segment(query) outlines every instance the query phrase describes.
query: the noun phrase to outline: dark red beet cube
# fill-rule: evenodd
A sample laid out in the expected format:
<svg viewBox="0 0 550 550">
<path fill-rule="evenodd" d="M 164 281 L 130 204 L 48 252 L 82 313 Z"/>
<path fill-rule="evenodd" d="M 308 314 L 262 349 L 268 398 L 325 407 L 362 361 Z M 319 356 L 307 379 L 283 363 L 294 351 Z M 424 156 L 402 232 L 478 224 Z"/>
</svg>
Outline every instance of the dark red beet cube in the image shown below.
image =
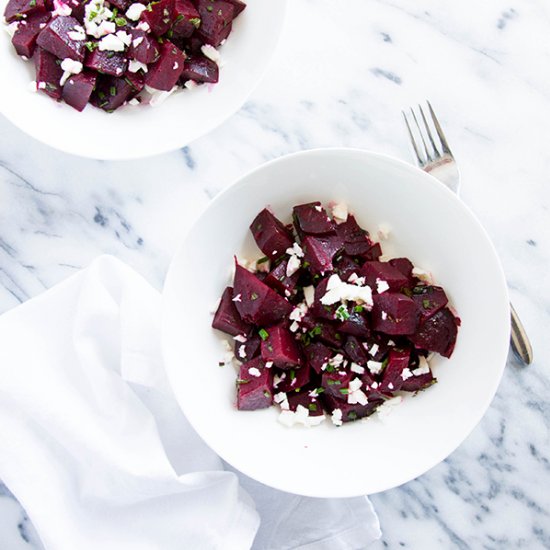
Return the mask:
<svg viewBox="0 0 550 550">
<path fill-rule="evenodd" d="M 111 112 L 117 109 L 134 96 L 143 88 L 143 79 L 137 74 L 128 73 L 124 78 L 119 78 L 108 75 L 100 75 L 97 82 L 96 89 L 91 99 L 91 103 L 107 112 Z"/>
<path fill-rule="evenodd" d="M 369 237 L 368 232 L 359 226 L 354 216 L 350 214 L 345 222 L 336 225 L 336 230 L 338 234 L 342 239 L 344 243 L 344 248 L 347 255 L 354 256 L 360 256 L 367 253 L 373 244 Z"/>
<path fill-rule="evenodd" d="M 460 322 L 452 313 L 448 308 L 444 308 L 433 315 L 423 322 L 418 329 L 410 339 L 417 348 L 440 353 L 443 357 L 450 357 L 454 349 L 457 335 L 457 328 Z"/>
<path fill-rule="evenodd" d="M 367 354 L 361 342 L 355 337 L 349 335 L 344 346 L 344 351 L 346 355 L 352 362 L 362 365 L 366 363 L 368 359 Z"/>
<path fill-rule="evenodd" d="M 111 7 L 115 7 L 120 11 L 118 12 L 126 11 L 130 4 L 130 0 L 108 0 L 111 5 Z"/>
<path fill-rule="evenodd" d="M 400 271 L 388 263 L 375 261 L 368 261 L 363 264 L 361 271 L 361 275 L 365 277 L 366 284 L 369 285 L 375 293 L 377 288 L 376 281 L 385 281 L 389 286 L 390 290 L 394 290 L 399 291 L 403 287 L 407 286 L 408 282 L 408 278 Z"/>
<path fill-rule="evenodd" d="M 349 383 L 353 377 L 355 379 L 355 375 L 352 371 L 339 370 L 331 372 L 324 371 L 322 375 L 321 385 L 324 389 L 325 394 L 333 396 L 339 400 L 347 400 L 348 389 Z"/>
<path fill-rule="evenodd" d="M 160 58 L 154 64 L 150 66 L 145 78 L 145 81 L 147 85 L 158 90 L 169 91 L 175 86 L 184 68 L 185 54 L 173 44 L 168 41 L 164 41 L 160 48 Z"/>
<path fill-rule="evenodd" d="M 55 99 L 61 99 L 62 91 L 60 84 L 60 80 L 63 74 L 63 72 L 57 59 L 53 54 L 41 48 L 37 48 L 34 56 L 34 60 L 36 71 L 36 80 L 38 88 L 43 90 L 48 95 Z"/>
<path fill-rule="evenodd" d="M 349 318 L 339 324 L 337 329 L 341 332 L 365 339 L 371 337 L 371 331 L 364 313 L 365 309 L 361 306 L 356 306 L 351 309 Z"/>
<path fill-rule="evenodd" d="M 412 298 L 417 304 L 421 317 L 421 322 L 422 322 L 436 313 L 448 304 L 448 299 L 442 287 L 427 285 L 425 286 L 418 286 L 414 288 Z"/>
<path fill-rule="evenodd" d="M 395 392 L 400 390 L 404 381 L 402 376 L 404 369 L 408 368 L 410 357 L 410 351 L 394 349 L 389 352 L 387 365 L 383 372 L 380 387 L 380 391 L 385 392 Z"/>
<path fill-rule="evenodd" d="M 397 258 L 389 260 L 389 264 L 398 270 L 410 281 L 413 279 L 412 272 L 414 267 L 411 261 L 407 258 Z"/>
<path fill-rule="evenodd" d="M 299 405 L 305 408 L 309 411 L 309 416 L 320 416 L 324 414 L 322 405 L 318 398 L 310 395 L 311 391 L 309 390 L 305 390 L 297 393 L 295 392 L 289 393 L 287 397 L 290 410 L 295 411 Z"/>
<path fill-rule="evenodd" d="M 334 224 L 328 216 L 326 211 L 322 206 L 320 202 L 307 203 L 309 204 L 298 205 L 293 208 L 293 218 L 297 229 L 306 234 L 319 235 L 334 232 Z"/>
<path fill-rule="evenodd" d="M 330 346 L 337 348 L 341 348 L 345 342 L 344 337 L 334 325 L 328 322 L 315 318 L 309 311 L 303 318 L 300 324 L 308 330 L 307 336 L 311 338 L 318 339 Z"/>
<path fill-rule="evenodd" d="M 338 251 L 342 249 L 343 244 L 340 238 L 336 235 L 317 237 L 306 235 L 302 241 L 302 248 L 304 252 L 304 261 L 309 263 L 309 268 L 312 273 L 322 275 L 333 270 L 332 260 Z"/>
<path fill-rule="evenodd" d="M 234 9 L 234 18 L 235 18 L 246 8 L 246 4 L 240 0 L 225 0 L 229 3 L 233 5 Z"/>
<path fill-rule="evenodd" d="M 78 20 L 83 26 L 84 23 L 85 11 L 85 7 L 89 0 L 70 0 L 68 3 L 72 9 L 71 16 Z M 111 3 L 113 6 L 114 4 L 112 1 Z M 53 5 L 52 7 L 53 10 Z M 53 0 L 52 3 L 53 4 Z"/>
<path fill-rule="evenodd" d="M 382 399 L 378 399 L 370 401 L 365 405 L 357 404 L 350 404 L 345 401 L 340 400 L 329 394 L 324 393 L 320 395 L 327 411 L 331 414 L 333 414 L 335 410 L 340 410 L 342 414 L 341 418 L 342 422 L 349 422 L 366 417 L 373 413 L 376 409 L 383 401 Z"/>
<path fill-rule="evenodd" d="M 129 31 L 132 36 L 132 40 L 127 53 L 129 59 L 134 59 L 147 65 L 155 62 L 160 56 L 159 44 L 154 38 L 140 29 L 132 29 Z"/>
<path fill-rule="evenodd" d="M 360 265 L 354 261 L 351 257 L 345 254 L 339 254 L 333 261 L 334 271 L 339 275 L 342 280 L 347 282 L 352 274 L 359 275 L 360 273 Z"/>
<path fill-rule="evenodd" d="M 184 65 L 184 70 L 181 76 L 181 80 L 184 82 L 190 80 L 192 80 L 198 83 L 217 83 L 219 79 L 219 69 L 217 64 L 210 59 L 200 55 L 194 55 L 186 58 Z"/>
<path fill-rule="evenodd" d="M 227 287 L 224 291 L 219 305 L 214 317 L 212 324 L 212 327 L 232 336 L 244 335 L 248 334 L 250 328 L 241 318 L 233 301 L 233 290 L 231 287 Z M 239 358 L 237 354 L 235 355 Z"/>
<path fill-rule="evenodd" d="M 204 42 L 216 47 L 228 36 L 231 30 L 231 23 L 234 17 L 235 9 L 232 4 L 224 1 L 216 0 L 197 0 L 196 5 L 201 19 L 201 23 L 198 34 Z"/>
<path fill-rule="evenodd" d="M 379 259 L 382 255 L 382 251 L 381 246 L 379 243 L 374 243 L 364 255 L 363 253 L 360 257 L 367 261 L 375 261 Z"/>
<path fill-rule="evenodd" d="M 291 233 L 278 218 L 277 218 L 267 209 L 263 209 L 256 217 L 250 226 L 251 231 L 256 243 L 262 252 L 268 257 L 272 259 L 276 258 L 284 254 L 287 249 L 293 247 L 293 238 Z"/>
<path fill-rule="evenodd" d="M 87 52 L 85 59 L 84 66 L 100 73 L 120 77 L 127 71 L 128 65 L 128 61 L 123 53 L 119 52 L 103 51 L 96 48 L 91 52 Z"/>
<path fill-rule="evenodd" d="M 18 55 L 30 58 L 33 56 L 38 35 L 46 25 L 51 17 L 49 12 L 40 13 L 40 12 L 29 16 L 28 18 L 19 22 L 18 28 L 12 38 L 12 43 Z"/>
<path fill-rule="evenodd" d="M 159 37 L 165 34 L 171 27 L 174 16 L 175 0 L 159 0 L 149 3 L 147 9 L 143 11 L 140 20 L 148 24 L 152 33 Z"/>
<path fill-rule="evenodd" d="M 76 26 L 80 26 L 80 23 L 74 18 L 70 16 L 58 16 L 50 21 L 38 36 L 37 43 L 40 47 L 48 51 L 61 59 L 70 58 L 81 62 L 84 60 L 85 42 L 82 40 L 75 40 L 69 37 L 69 32 L 72 32 Z"/>
<path fill-rule="evenodd" d="M 96 84 L 97 76 L 96 74 L 89 72 L 83 72 L 70 76 L 63 87 L 62 96 L 65 102 L 77 110 L 82 111 L 89 101 Z"/>
<path fill-rule="evenodd" d="M 234 353 L 236 358 L 240 361 L 248 361 L 256 357 L 260 354 L 261 344 L 261 339 L 259 335 L 255 333 L 249 335 L 244 343 L 237 340 L 235 340 Z"/>
<path fill-rule="evenodd" d="M 402 391 L 415 392 L 423 390 L 437 382 L 437 379 L 433 375 L 432 371 L 425 373 L 415 375 L 415 370 L 411 370 L 413 375 L 405 380 L 402 385 L 401 389 Z"/>
<path fill-rule="evenodd" d="M 289 369 L 303 364 L 303 359 L 298 344 L 293 335 L 287 328 L 282 325 L 278 325 L 267 329 L 268 336 L 261 342 L 261 356 L 264 361 L 271 361 L 277 367 L 283 369 Z"/>
<path fill-rule="evenodd" d="M 198 12 L 190 0 L 175 0 L 175 3 L 173 17 L 174 22 L 171 29 L 171 32 L 174 39 L 184 39 L 189 38 L 200 24 L 200 17 Z"/>
<path fill-rule="evenodd" d="M 9 0 L 6 6 L 4 13 L 5 20 L 9 23 L 16 21 L 20 21 L 30 17 L 33 14 L 46 11 L 46 8 L 44 0 Z"/>
<path fill-rule="evenodd" d="M 322 367 L 327 365 L 329 359 L 333 356 L 333 352 L 326 346 L 320 342 L 314 342 L 307 346 L 304 350 L 306 361 L 317 374 L 322 374 Z"/>
<path fill-rule="evenodd" d="M 322 304 L 321 300 L 326 295 L 329 278 L 328 276 L 319 282 L 315 288 L 314 295 L 314 301 L 310 308 L 310 312 L 315 317 L 334 321 L 335 317 L 335 313 L 338 306 L 336 305 L 328 305 Z"/>
<path fill-rule="evenodd" d="M 241 365 L 237 382 L 237 408 L 240 410 L 255 410 L 269 407 L 273 401 L 272 384 L 273 376 L 272 369 L 267 369 L 259 357 Z"/>
<path fill-rule="evenodd" d="M 293 368 L 286 370 L 283 374 L 280 381 L 275 390 L 285 392 L 292 392 L 304 387 L 310 382 L 310 373 L 311 369 L 308 363 L 298 368 Z"/>
<path fill-rule="evenodd" d="M 390 335 L 409 335 L 414 334 L 418 326 L 419 320 L 419 313 L 417 305 L 411 298 L 399 293 L 387 292 L 381 294 L 375 294 L 373 297 L 374 304 L 371 314 L 372 328 L 377 331 Z"/>
<path fill-rule="evenodd" d="M 272 288 L 278 290 L 283 293 L 292 293 L 296 287 L 300 274 L 299 270 L 289 277 L 286 274 L 288 260 L 285 259 L 281 262 L 268 274 L 264 280 L 265 283 Z"/>
</svg>

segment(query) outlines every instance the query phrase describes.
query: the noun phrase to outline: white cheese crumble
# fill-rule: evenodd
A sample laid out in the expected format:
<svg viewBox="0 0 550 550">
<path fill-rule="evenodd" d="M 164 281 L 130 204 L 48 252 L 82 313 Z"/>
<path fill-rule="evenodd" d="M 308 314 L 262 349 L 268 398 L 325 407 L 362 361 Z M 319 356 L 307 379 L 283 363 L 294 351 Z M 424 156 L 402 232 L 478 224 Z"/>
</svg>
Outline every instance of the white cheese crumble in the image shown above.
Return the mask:
<svg viewBox="0 0 550 550">
<path fill-rule="evenodd" d="M 69 77 L 74 74 L 78 74 L 82 71 L 83 67 L 82 63 L 69 58 L 64 58 L 61 63 L 61 67 L 64 71 L 62 76 L 60 80 L 60 85 L 63 87 Z"/>
<path fill-rule="evenodd" d="M 260 377 L 261 375 L 261 373 L 259 369 L 255 367 L 252 367 L 248 369 L 248 373 L 252 376 L 256 377 Z"/>
<path fill-rule="evenodd" d="M 373 304 L 371 287 L 367 286 L 361 287 L 354 284 L 350 284 L 343 282 L 337 274 L 333 274 L 329 279 L 327 286 L 327 291 L 321 299 L 321 303 L 324 305 L 332 305 L 338 302 L 349 301 L 353 301 L 358 303 L 365 304 L 371 308 Z"/>
<path fill-rule="evenodd" d="M 357 364 L 352 362 L 350 368 L 351 371 L 358 374 L 364 374 L 365 370 L 365 368 Z"/>
<path fill-rule="evenodd" d="M 247 341 L 247 337 L 243 334 L 239 334 L 239 335 L 233 337 L 234 340 L 240 343 L 244 343 Z"/>
<path fill-rule="evenodd" d="M 348 282 L 350 283 L 354 283 L 359 277 L 356 273 L 352 273 L 348 278 Z"/>
<path fill-rule="evenodd" d="M 279 416 L 279 421 L 286 426 L 291 427 L 297 424 L 301 424 L 307 427 L 316 426 L 325 420 L 325 415 L 311 416 L 310 417 L 308 409 L 299 404 L 294 412 L 290 410 L 283 410 Z"/>
<path fill-rule="evenodd" d="M 272 368 L 273 364 L 273 361 L 267 361 L 264 366 L 268 369 Z"/>
<path fill-rule="evenodd" d="M 305 287 L 303 289 L 305 301 L 307 306 L 311 306 L 313 304 L 314 300 L 315 289 L 314 286 L 310 285 L 311 286 Z"/>
<path fill-rule="evenodd" d="M 140 22 L 136 27 L 136 29 L 142 30 L 147 33 L 148 32 L 150 31 L 150 26 L 147 22 L 143 21 L 144 22 Z"/>
<path fill-rule="evenodd" d="M 233 302 L 241 302 L 241 295 L 240 293 L 238 294 L 233 298 L 232 299 Z"/>
<path fill-rule="evenodd" d="M 194 89 L 198 87 L 199 86 L 198 83 L 192 80 L 187 80 L 184 85 L 186 89 Z"/>
<path fill-rule="evenodd" d="M 365 393 L 361 389 L 362 383 L 359 378 L 354 378 L 356 379 L 351 380 L 348 387 L 349 392 L 347 396 L 347 402 L 350 404 L 358 404 L 365 405 L 368 403 L 368 399 Z"/>
<path fill-rule="evenodd" d="M 100 51 L 106 51 L 121 52 L 125 50 L 125 44 L 119 36 L 117 36 L 118 32 L 117 34 L 108 34 L 101 39 L 99 43 L 98 47 Z"/>
<path fill-rule="evenodd" d="M 13 37 L 19 26 L 19 22 L 15 21 L 9 24 L 10 25 L 5 26 L 6 31 L 10 37 Z"/>
<path fill-rule="evenodd" d="M 291 255 L 288 261 L 286 269 L 286 276 L 290 278 L 293 274 L 297 272 L 300 267 L 301 263 L 299 258 L 295 255 Z"/>
<path fill-rule="evenodd" d="M 132 43 L 133 47 L 136 48 L 142 43 L 144 38 L 143 37 L 139 37 L 135 39 L 134 39 Z"/>
<path fill-rule="evenodd" d="M 339 353 L 338 353 L 328 361 L 328 364 L 336 368 L 337 368 L 343 363 L 344 359 L 343 355 Z"/>
<path fill-rule="evenodd" d="M 380 295 L 381 294 L 385 292 L 390 288 L 388 282 L 377 278 L 376 281 L 377 291 Z"/>
<path fill-rule="evenodd" d="M 75 26 L 72 31 L 70 31 L 67 33 L 69 37 L 73 40 L 79 41 L 83 41 L 86 40 L 86 34 L 84 28 L 79 25 L 75 25 Z"/>
<path fill-rule="evenodd" d="M 307 313 L 308 309 L 308 306 L 303 302 L 301 302 L 293 309 L 289 316 L 290 320 L 297 321 L 301 321 Z"/>
<path fill-rule="evenodd" d="M 412 274 L 416 277 L 425 282 L 431 283 L 433 282 L 433 278 L 432 273 L 428 271 L 418 267 L 414 267 L 412 271 Z"/>
<path fill-rule="evenodd" d="M 140 19 L 141 15 L 146 9 L 146 5 L 139 3 L 132 3 L 128 8 L 125 15 L 129 19 L 133 21 L 137 21 Z"/>
<path fill-rule="evenodd" d="M 420 356 L 419 361 L 419 367 L 413 371 L 411 372 L 415 376 L 419 376 L 421 375 L 430 373 L 431 371 L 428 361 L 422 356 Z"/>
<path fill-rule="evenodd" d="M 58 15 L 59 16 L 70 16 L 72 12 L 72 10 L 69 5 L 64 3 L 59 0 L 55 0 L 53 1 L 54 11 L 52 12 L 52 16 Z"/>
<path fill-rule="evenodd" d="M 413 376 L 413 375 L 410 369 L 408 368 L 406 368 L 402 370 L 401 377 L 404 382 L 405 381 L 409 378 Z"/>
<path fill-rule="evenodd" d="M 247 355 L 246 354 L 246 348 L 245 344 L 243 344 L 239 347 L 238 352 L 238 354 L 240 358 L 245 359 Z"/>
<path fill-rule="evenodd" d="M 29 91 L 34 93 L 38 91 L 38 87 L 37 82 L 33 80 L 28 85 L 28 89 Z"/>
<path fill-rule="evenodd" d="M 221 56 L 218 50 L 212 46 L 208 44 L 204 44 L 201 48 L 202 53 L 208 58 L 218 64 L 221 60 Z"/>
<path fill-rule="evenodd" d="M 295 255 L 299 257 L 300 258 L 304 257 L 304 253 L 302 249 L 299 244 L 296 241 L 291 248 L 287 248 L 286 253 L 290 255 Z"/>
<path fill-rule="evenodd" d="M 276 403 L 284 410 L 288 410 L 289 408 L 289 404 L 288 399 L 286 393 L 282 392 L 277 392 L 279 393 L 275 394 L 273 398 L 275 403 Z"/>
<path fill-rule="evenodd" d="M 315 210 L 319 211 L 317 212 L 322 212 L 323 210 L 322 206 L 320 205 L 315 205 Z"/>
<path fill-rule="evenodd" d="M 129 105 L 134 106 L 140 105 L 140 103 L 139 99 L 135 98 L 132 98 L 128 103 Z"/>
<path fill-rule="evenodd" d="M 91 0 L 85 7 L 85 11 L 84 26 L 87 34 L 99 38 L 116 31 L 116 26 L 114 22 L 110 21 L 113 15 L 112 11 L 104 6 L 104 0 Z"/>
<path fill-rule="evenodd" d="M 341 426 L 343 422 L 342 421 L 342 410 L 340 409 L 334 409 L 331 416 L 331 419 L 334 425 L 339 426 Z"/>
<path fill-rule="evenodd" d="M 367 366 L 369 370 L 372 374 L 379 374 L 382 368 L 382 363 L 376 361 L 370 360 L 368 361 L 367 362 Z"/>
<path fill-rule="evenodd" d="M 387 240 L 389 237 L 391 233 L 391 227 L 389 224 L 385 223 L 381 223 L 378 227 L 377 235 L 380 240 Z"/>
<path fill-rule="evenodd" d="M 348 218 L 348 209 L 346 204 L 342 202 L 343 203 L 337 203 L 332 206 L 331 210 L 335 223 L 340 224 L 346 222 Z"/>
<path fill-rule="evenodd" d="M 161 104 L 172 94 L 178 90 L 178 86 L 174 86 L 170 91 L 153 90 L 150 98 L 149 105 L 153 107 L 157 106 Z"/>
<path fill-rule="evenodd" d="M 144 73 L 148 72 L 148 69 L 147 65 L 141 62 L 131 59 L 129 62 L 128 68 L 129 72 L 135 73 L 141 69 Z"/>
<path fill-rule="evenodd" d="M 384 419 L 388 417 L 395 408 L 397 406 L 401 404 L 402 400 L 402 396 L 397 396 L 387 400 L 376 409 L 377 414 L 380 419 Z"/>
<path fill-rule="evenodd" d="M 298 331 L 300 327 L 297 321 L 294 321 L 290 326 L 289 328 L 291 332 L 295 332 L 294 333 Z"/>
<path fill-rule="evenodd" d="M 375 343 L 374 343 L 370 349 L 369 352 L 372 356 L 376 355 L 379 350 L 379 345 Z"/>
<path fill-rule="evenodd" d="M 383 311 L 382 310 L 381 315 L 382 320 L 387 320 L 388 317 L 387 312 Z"/>
</svg>

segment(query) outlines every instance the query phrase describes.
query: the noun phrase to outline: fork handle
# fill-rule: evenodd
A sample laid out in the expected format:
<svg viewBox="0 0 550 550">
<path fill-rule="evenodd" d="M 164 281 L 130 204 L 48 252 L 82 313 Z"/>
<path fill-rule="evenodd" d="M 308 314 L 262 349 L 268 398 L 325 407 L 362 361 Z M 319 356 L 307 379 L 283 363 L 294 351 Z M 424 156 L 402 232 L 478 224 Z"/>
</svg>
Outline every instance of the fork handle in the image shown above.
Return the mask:
<svg viewBox="0 0 550 550">
<path fill-rule="evenodd" d="M 512 304 L 510 302 L 511 320 L 511 346 L 518 358 L 522 360 L 527 365 L 531 364 L 533 360 L 533 352 L 531 344 L 522 323 L 519 318 Z"/>
</svg>

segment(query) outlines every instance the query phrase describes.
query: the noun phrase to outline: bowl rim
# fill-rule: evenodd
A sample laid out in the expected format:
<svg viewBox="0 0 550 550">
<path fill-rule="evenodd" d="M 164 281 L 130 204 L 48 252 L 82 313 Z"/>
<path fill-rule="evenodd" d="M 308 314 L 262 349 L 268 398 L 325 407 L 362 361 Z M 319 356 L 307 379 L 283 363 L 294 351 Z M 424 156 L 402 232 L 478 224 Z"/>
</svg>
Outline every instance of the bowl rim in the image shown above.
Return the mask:
<svg viewBox="0 0 550 550">
<path fill-rule="evenodd" d="M 251 169 L 236 179 L 214 197 L 184 234 L 171 261 L 162 290 L 161 317 L 161 349 L 169 383 L 173 387 L 174 377 L 169 353 L 166 346 L 168 318 L 166 313 L 170 297 L 169 290 L 175 284 L 175 260 L 185 245 L 194 227 L 212 206 L 223 199 L 226 194 L 233 192 L 246 184 L 249 179 L 257 173 L 297 157 L 305 156 L 349 154 L 373 158 L 418 174 L 433 185 L 443 188 L 465 211 L 472 222 L 484 236 L 498 271 L 500 287 L 504 294 L 506 319 L 510 319 L 509 293 L 504 271 L 495 247 L 488 233 L 472 211 L 460 198 L 432 175 L 411 164 L 387 154 L 359 148 L 341 147 L 322 147 L 299 151 L 274 158 Z M 485 400 L 479 408 L 479 412 L 460 441 L 450 448 L 435 454 L 429 464 L 411 476 L 404 476 L 391 486 L 367 493 L 374 494 L 393 489 L 420 477 L 441 463 L 458 449 L 477 427 L 487 412 L 495 396 L 501 381 L 507 361 L 511 326 L 508 324 L 505 336 L 502 340 L 501 349 L 494 350 L 494 355 L 499 357 L 500 371 L 493 379 Z M 254 477 L 259 482 L 282 491 L 318 498 L 347 498 L 365 495 L 365 491 L 351 493 L 347 491 L 324 493 L 322 487 L 317 487 L 315 491 L 294 493 L 289 487 L 278 486 L 267 479 Z M 241 470 L 239 466 L 225 456 L 224 449 L 218 447 L 209 434 L 199 431 L 192 425 L 198 434 L 215 453 L 233 467 L 246 475 L 250 474 Z M 181 403 L 174 390 L 178 404 L 187 418 L 185 403 Z"/>
</svg>

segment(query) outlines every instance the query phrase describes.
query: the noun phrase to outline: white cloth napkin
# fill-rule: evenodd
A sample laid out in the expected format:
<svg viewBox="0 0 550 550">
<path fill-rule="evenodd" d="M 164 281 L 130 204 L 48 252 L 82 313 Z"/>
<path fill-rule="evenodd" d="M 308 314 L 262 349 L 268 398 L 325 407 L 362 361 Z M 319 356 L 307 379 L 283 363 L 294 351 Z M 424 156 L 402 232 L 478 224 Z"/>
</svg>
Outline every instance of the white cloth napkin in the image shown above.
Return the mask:
<svg viewBox="0 0 550 550">
<path fill-rule="evenodd" d="M 165 377 L 159 349 L 160 295 L 144 279 L 113 257 L 100 257 L 86 269 L 47 292 L 0 317 L 0 477 L 26 509 L 47 550 L 247 550 L 284 550 L 289 549 L 360 550 L 380 536 L 379 523 L 367 498 L 325 500 L 305 498 L 275 491 L 227 468 L 193 431 L 175 402 Z"/>
</svg>

